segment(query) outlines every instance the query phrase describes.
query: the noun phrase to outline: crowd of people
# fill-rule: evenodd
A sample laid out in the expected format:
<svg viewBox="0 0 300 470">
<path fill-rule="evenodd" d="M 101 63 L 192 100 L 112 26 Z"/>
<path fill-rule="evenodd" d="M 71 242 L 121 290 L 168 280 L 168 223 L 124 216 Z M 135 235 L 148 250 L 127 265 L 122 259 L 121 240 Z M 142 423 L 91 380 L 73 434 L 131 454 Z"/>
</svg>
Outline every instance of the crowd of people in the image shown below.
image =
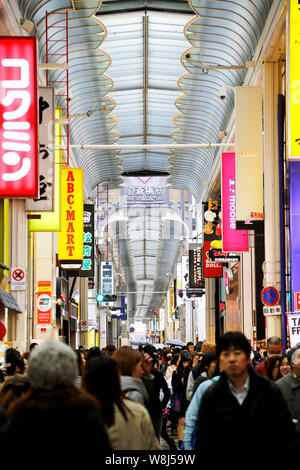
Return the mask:
<svg viewBox="0 0 300 470">
<path fill-rule="evenodd" d="M 32 344 L 29 351 L 22 355 L 14 348 L 6 349 L 0 373 L 0 448 L 13 455 L 16 444 L 19 452 L 26 452 L 32 444 L 42 447 L 59 433 L 62 438 L 55 443 L 56 447 L 63 440 L 65 448 L 74 445 L 74 433 L 81 429 L 80 440 L 82 445 L 94 446 L 104 453 L 113 450 L 157 450 L 166 445 L 172 451 L 180 449 L 203 451 L 214 456 L 215 448 L 222 456 L 234 451 L 236 455 L 242 455 L 249 450 L 257 430 L 264 429 L 264 442 L 267 447 L 272 444 L 275 429 L 280 429 L 281 449 L 289 455 L 295 455 L 299 452 L 300 394 L 300 344 L 284 353 L 280 338 L 272 337 L 253 351 L 247 338 L 241 332 L 227 332 L 216 343 L 204 342 L 195 345 L 190 342 L 182 348 L 172 346 L 157 350 L 153 345 L 148 344 L 135 349 L 125 345 L 117 349 L 112 344 L 101 350 L 97 346 L 86 350 L 82 345 L 75 351 L 65 344 L 51 340 L 38 345 Z"/>
</svg>

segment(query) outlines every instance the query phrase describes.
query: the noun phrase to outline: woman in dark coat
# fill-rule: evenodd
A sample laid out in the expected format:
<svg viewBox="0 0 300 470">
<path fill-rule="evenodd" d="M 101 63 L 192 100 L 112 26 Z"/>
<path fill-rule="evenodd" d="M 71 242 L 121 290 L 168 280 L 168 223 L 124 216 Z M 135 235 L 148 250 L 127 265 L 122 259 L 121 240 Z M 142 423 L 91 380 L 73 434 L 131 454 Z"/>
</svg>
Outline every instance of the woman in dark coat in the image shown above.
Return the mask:
<svg viewBox="0 0 300 470">
<path fill-rule="evenodd" d="M 107 434 L 95 399 L 86 392 L 78 388 L 74 384 L 78 374 L 77 359 L 75 353 L 67 345 L 54 341 L 46 341 L 31 354 L 28 367 L 28 378 L 31 388 L 23 397 L 16 401 L 8 411 L 9 424 L 5 435 L 2 453 L 15 458 L 20 457 L 20 461 L 24 461 L 24 456 L 40 451 L 44 452 L 45 462 L 50 463 L 78 463 L 78 450 L 87 451 L 97 449 L 98 455 L 104 454 L 111 449 Z M 16 456 L 16 445 L 18 451 Z"/>
<path fill-rule="evenodd" d="M 178 425 L 177 429 L 178 437 L 178 443 L 179 449 L 181 445 L 183 440 L 184 420 L 185 415 L 189 402 L 186 398 L 186 392 L 188 377 L 191 369 L 189 365 L 190 353 L 186 352 L 182 352 L 180 362 L 176 370 L 173 372 L 172 379 L 173 400 L 175 403 L 175 408 L 173 408 L 178 414 Z"/>
</svg>

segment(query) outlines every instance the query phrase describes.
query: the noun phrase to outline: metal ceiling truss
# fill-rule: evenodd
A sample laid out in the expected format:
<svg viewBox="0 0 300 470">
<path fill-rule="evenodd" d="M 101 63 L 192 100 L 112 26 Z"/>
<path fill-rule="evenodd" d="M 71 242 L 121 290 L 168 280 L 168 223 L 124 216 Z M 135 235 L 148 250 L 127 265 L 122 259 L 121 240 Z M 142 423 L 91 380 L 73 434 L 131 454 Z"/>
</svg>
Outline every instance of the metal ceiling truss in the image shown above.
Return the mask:
<svg viewBox="0 0 300 470">
<path fill-rule="evenodd" d="M 178 84 L 184 95 L 177 99 L 176 104 L 179 112 L 174 119 L 174 123 L 178 128 L 171 134 L 176 143 L 193 142 L 221 142 L 218 138 L 218 132 L 225 129 L 228 123 L 234 107 L 234 100 L 233 93 L 228 93 L 228 98 L 222 102 L 217 95 L 222 86 L 238 86 L 243 84 L 246 74 L 246 70 L 233 69 L 215 69 L 207 70 L 204 66 L 243 66 L 252 59 L 273 2 L 272 0 L 226 1 L 204 0 L 189 0 L 189 4 L 195 11 L 197 16 L 190 20 L 185 27 L 185 36 L 193 46 L 185 51 L 181 58 L 181 62 L 188 72 L 179 79 Z M 206 182 L 210 180 L 209 174 L 218 150 L 213 148 L 208 150 L 200 149 L 189 151 L 174 150 L 174 154 L 169 160 L 171 164 L 169 168 L 170 176 L 168 180 L 173 187 L 190 191 L 199 202 L 206 187 Z"/>
</svg>

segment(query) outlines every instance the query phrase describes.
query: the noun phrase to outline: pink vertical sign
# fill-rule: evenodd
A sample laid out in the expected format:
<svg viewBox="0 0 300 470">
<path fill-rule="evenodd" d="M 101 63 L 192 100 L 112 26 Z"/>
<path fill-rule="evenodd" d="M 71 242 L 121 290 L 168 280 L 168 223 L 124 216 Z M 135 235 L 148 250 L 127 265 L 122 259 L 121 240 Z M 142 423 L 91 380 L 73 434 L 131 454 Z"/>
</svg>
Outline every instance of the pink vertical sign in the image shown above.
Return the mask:
<svg viewBox="0 0 300 470">
<path fill-rule="evenodd" d="M 236 216 L 235 182 L 235 153 L 223 153 L 222 156 L 222 232 L 223 252 L 243 252 L 249 250 L 248 237 L 248 230 L 238 230 L 235 228 Z"/>
</svg>

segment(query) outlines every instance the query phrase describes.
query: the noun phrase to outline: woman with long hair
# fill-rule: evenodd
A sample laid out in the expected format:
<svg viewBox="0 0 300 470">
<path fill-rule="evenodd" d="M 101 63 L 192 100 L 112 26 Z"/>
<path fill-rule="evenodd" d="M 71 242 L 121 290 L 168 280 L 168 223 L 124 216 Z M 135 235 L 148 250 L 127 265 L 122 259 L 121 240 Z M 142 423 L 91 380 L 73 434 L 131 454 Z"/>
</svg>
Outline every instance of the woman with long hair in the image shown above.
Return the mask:
<svg viewBox="0 0 300 470">
<path fill-rule="evenodd" d="M 107 427 L 111 443 L 114 449 L 119 450 L 152 450 L 159 449 L 159 445 L 155 435 L 150 417 L 145 407 L 139 403 L 125 397 L 121 389 L 119 370 L 115 360 L 108 356 L 99 356 L 88 361 L 86 367 L 84 380 L 87 391 L 92 395 L 97 398 L 100 404 L 102 417 Z"/>
</svg>

